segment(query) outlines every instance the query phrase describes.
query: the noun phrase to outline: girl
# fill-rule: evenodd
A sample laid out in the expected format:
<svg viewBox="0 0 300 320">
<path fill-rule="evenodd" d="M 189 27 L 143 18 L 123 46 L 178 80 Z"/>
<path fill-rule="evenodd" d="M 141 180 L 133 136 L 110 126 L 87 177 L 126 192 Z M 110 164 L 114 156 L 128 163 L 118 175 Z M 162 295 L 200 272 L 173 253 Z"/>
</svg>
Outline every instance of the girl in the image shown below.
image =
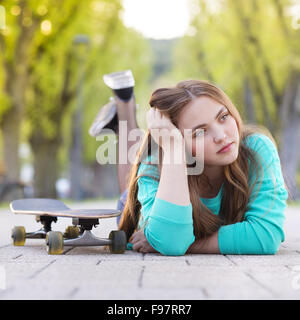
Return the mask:
<svg viewBox="0 0 300 320">
<path fill-rule="evenodd" d="M 122 175 L 119 167 L 119 182 L 123 187 L 118 207 L 123 210 L 119 228 L 125 232 L 129 240 L 128 247 L 139 252 L 158 252 L 164 255 L 182 255 L 186 253 L 245 254 L 275 254 L 284 238 L 284 214 L 288 194 L 282 174 L 280 161 L 275 143 L 268 131 L 244 125 L 236 108 L 225 93 L 218 87 L 205 81 L 188 80 L 178 83 L 175 87 L 158 89 L 154 91 L 149 102 L 151 107 L 147 114 L 148 129 L 134 164 L 123 168 Z M 197 144 L 203 144 L 204 152 L 204 169 L 199 175 L 187 175 L 186 153 L 195 156 Z M 132 100 L 128 109 L 124 111 L 125 106 L 117 100 L 119 120 L 129 120 L 129 129 L 137 127 L 133 120 L 135 111 Z M 181 164 L 166 160 L 172 158 L 173 152 L 179 152 L 183 154 Z M 184 129 L 190 129 L 192 143 L 188 143 L 184 133 Z M 126 169 L 129 174 L 129 183 L 125 181 Z M 170 132 L 174 133 L 171 139 L 164 139 Z M 158 147 L 150 149 L 154 141 Z M 157 138 L 158 131 L 162 139 Z"/>
</svg>

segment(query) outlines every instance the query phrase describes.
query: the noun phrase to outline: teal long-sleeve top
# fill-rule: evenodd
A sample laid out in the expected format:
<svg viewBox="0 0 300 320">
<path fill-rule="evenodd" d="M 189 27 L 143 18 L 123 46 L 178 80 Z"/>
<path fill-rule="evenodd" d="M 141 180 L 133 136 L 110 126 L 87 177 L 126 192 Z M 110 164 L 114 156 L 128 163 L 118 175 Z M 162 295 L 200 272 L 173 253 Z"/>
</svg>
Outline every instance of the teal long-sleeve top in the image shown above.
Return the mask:
<svg viewBox="0 0 300 320">
<path fill-rule="evenodd" d="M 267 136 L 259 133 L 250 135 L 241 142 L 254 151 L 262 165 L 259 173 L 257 182 L 252 191 L 247 209 L 242 222 L 221 226 L 218 231 L 218 243 L 221 254 L 275 254 L 280 244 L 284 239 L 284 233 L 283 228 L 285 217 L 286 201 L 288 197 L 282 174 L 280 161 L 276 146 Z M 157 166 L 144 163 L 150 160 L 151 155 L 141 163 L 137 175 L 147 174 L 138 178 L 138 200 L 141 204 L 141 214 L 139 222 L 139 228 L 144 228 L 144 234 L 152 247 L 164 255 L 184 255 L 188 248 L 195 240 L 193 229 L 192 204 L 185 206 L 179 205 L 156 197 L 159 184 L 159 171 Z M 223 184 L 216 198 L 200 198 L 204 205 L 218 216 L 222 198 Z M 256 171 L 250 166 L 248 181 L 251 185 L 256 179 Z M 127 249 L 132 249 L 132 244 L 128 243 Z"/>
</svg>

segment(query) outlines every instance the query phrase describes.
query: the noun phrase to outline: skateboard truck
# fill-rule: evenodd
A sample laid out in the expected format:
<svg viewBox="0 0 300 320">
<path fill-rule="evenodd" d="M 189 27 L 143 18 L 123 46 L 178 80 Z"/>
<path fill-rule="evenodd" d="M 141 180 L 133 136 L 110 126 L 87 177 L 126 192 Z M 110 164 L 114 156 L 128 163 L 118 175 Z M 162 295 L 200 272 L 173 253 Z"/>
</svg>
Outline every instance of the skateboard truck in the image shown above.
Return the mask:
<svg viewBox="0 0 300 320">
<path fill-rule="evenodd" d="M 99 224 L 99 220 L 90 218 L 89 219 L 73 218 L 73 225 L 75 225 L 75 228 L 79 226 L 80 230 L 79 234 L 75 237 L 64 238 L 61 232 L 52 231 L 47 233 L 46 240 L 47 249 L 49 254 L 62 254 L 64 246 L 109 246 L 110 252 L 113 253 L 122 253 L 126 250 L 126 246 L 127 242 L 125 232 L 120 230 L 111 231 L 109 235 L 109 239 L 101 238 L 95 236 L 92 232 L 92 228 Z"/>
<path fill-rule="evenodd" d="M 91 246 L 112 245 L 112 240 L 108 239 L 99 238 L 93 235 L 91 231 L 93 227 L 94 227 L 99 224 L 99 219 L 86 219 L 74 218 L 73 217 L 72 222 L 74 226 L 80 226 L 80 235 L 77 237 L 72 239 L 68 239 L 64 240 L 64 245 L 67 246 Z"/>
<path fill-rule="evenodd" d="M 37 222 L 42 222 L 43 228 L 34 232 L 26 233 L 24 226 L 18 226 L 13 228 L 12 233 L 13 244 L 16 246 L 24 246 L 26 238 L 33 239 L 46 239 L 47 250 L 49 254 L 62 254 L 64 246 L 108 246 L 111 253 L 124 253 L 126 249 L 127 241 L 125 232 L 121 230 L 115 230 L 110 232 L 109 239 L 99 238 L 92 234 L 92 229 L 99 224 L 99 219 L 104 218 L 116 217 L 120 215 L 122 211 L 109 209 L 86 209 L 72 210 L 59 200 L 49 199 L 23 199 L 19 200 L 15 200 L 10 204 L 11 209 L 14 213 L 25 214 L 32 214 L 38 216 Z M 64 233 L 51 230 L 51 223 L 57 221 L 57 217 L 71 217 L 73 226 L 68 226 Z"/>
<path fill-rule="evenodd" d="M 12 237 L 14 241 L 14 245 L 19 246 L 20 246 L 24 245 L 25 241 L 25 239 L 45 239 L 47 234 L 47 233 L 51 231 L 51 223 L 53 222 L 57 223 L 57 217 L 47 216 L 37 216 L 36 221 L 42 223 L 43 227 L 36 231 L 32 232 L 25 232 L 25 228 L 20 226 L 15 227 L 13 228 L 11 237 Z"/>
</svg>

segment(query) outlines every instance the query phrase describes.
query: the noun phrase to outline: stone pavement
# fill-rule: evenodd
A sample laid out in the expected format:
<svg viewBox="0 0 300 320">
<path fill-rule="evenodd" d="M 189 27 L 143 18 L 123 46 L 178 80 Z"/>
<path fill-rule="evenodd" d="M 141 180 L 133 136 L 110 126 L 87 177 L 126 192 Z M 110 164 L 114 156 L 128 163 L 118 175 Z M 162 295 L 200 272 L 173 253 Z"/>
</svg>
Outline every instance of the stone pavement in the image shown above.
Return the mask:
<svg viewBox="0 0 300 320">
<path fill-rule="evenodd" d="M 157 299 L 183 300 L 224 299 L 300 299 L 300 208 L 294 207 L 289 207 L 286 213 L 287 217 L 286 226 L 286 241 L 282 244 L 278 253 L 272 256 L 203 255 L 165 256 L 158 254 L 144 254 L 128 251 L 121 255 L 111 255 L 101 247 L 87 247 L 77 248 L 67 247 L 62 255 L 56 256 L 47 254 L 44 240 L 26 240 L 25 247 L 15 247 L 11 244 L 10 233 L 14 225 L 24 225 L 27 231 L 35 231 L 40 227 L 35 221 L 34 216 L 16 215 L 12 214 L 8 209 L 0 209 L 0 300 L 13 299 L 98 299 L 113 300 L 126 299 L 130 300 Z M 94 231 L 95 235 L 107 238 L 110 231 L 116 229 L 116 219 L 103 219 Z M 116 201 L 95 202 L 72 204 L 70 208 L 116 208 Z M 65 227 L 71 224 L 71 219 L 61 218 L 53 226 L 53 230 L 64 231 Z"/>
</svg>

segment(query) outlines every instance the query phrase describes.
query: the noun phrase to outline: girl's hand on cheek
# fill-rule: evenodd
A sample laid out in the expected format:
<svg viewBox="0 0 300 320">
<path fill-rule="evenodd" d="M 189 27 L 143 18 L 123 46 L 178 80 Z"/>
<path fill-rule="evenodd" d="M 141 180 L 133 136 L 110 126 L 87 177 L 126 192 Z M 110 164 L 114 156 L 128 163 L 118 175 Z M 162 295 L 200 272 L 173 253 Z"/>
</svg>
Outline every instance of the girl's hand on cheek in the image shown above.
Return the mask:
<svg viewBox="0 0 300 320">
<path fill-rule="evenodd" d="M 166 116 L 158 109 L 153 107 L 147 113 L 147 122 L 148 128 L 152 137 L 157 144 L 164 150 L 169 148 L 169 142 L 175 142 L 181 144 L 184 142 L 183 137 L 180 130 L 174 125 L 170 119 Z"/>
</svg>

